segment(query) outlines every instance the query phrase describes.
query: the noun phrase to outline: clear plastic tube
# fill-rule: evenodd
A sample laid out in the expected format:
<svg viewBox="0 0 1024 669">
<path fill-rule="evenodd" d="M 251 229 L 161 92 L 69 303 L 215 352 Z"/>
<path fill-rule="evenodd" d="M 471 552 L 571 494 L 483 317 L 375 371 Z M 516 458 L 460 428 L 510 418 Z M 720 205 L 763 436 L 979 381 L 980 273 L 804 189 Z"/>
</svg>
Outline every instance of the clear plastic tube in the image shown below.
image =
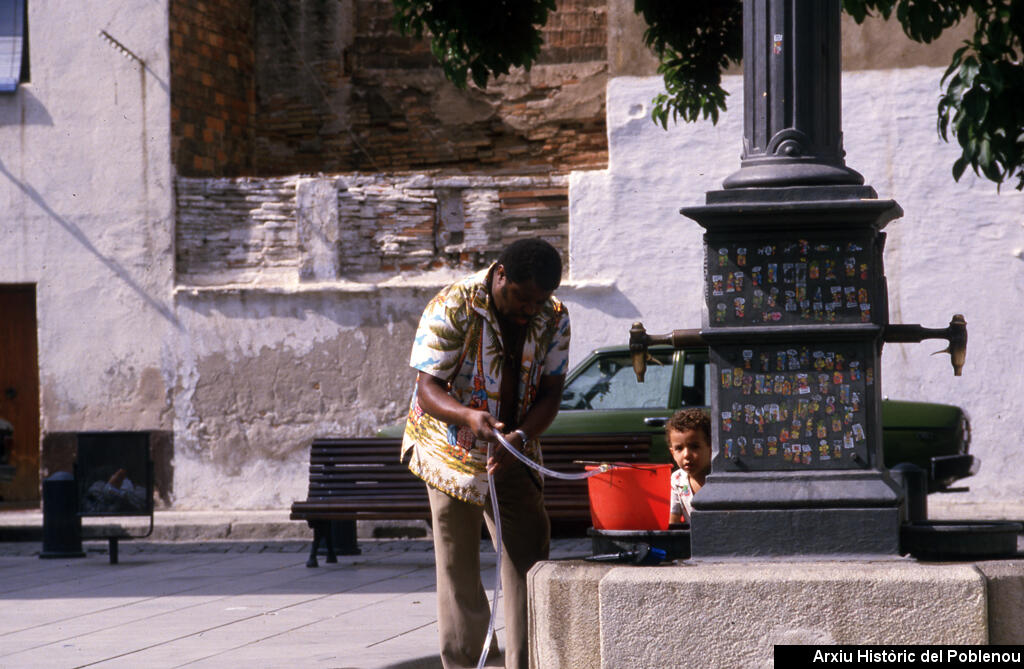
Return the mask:
<svg viewBox="0 0 1024 669">
<path fill-rule="evenodd" d="M 491 615 L 487 633 L 476 669 L 482 669 L 485 664 L 495 629 L 498 602 L 501 589 L 501 559 L 503 547 L 500 514 L 494 481 L 494 477 L 488 476 L 488 482 L 495 528 L 496 540 L 496 580 L 492 602 Z M 488 461 L 493 456 L 493 442 L 488 442 Z"/>
<path fill-rule="evenodd" d="M 476 669 L 482 669 L 485 664 L 495 629 L 498 602 L 501 589 L 501 558 L 503 547 L 500 513 L 493 476 L 488 476 L 488 482 L 495 528 L 496 540 L 496 580 L 492 602 L 491 616 L 487 633 Z M 546 476 L 567 480 L 577 480 L 586 479 L 610 470 L 613 466 L 604 462 L 594 470 L 577 473 L 564 473 L 555 471 L 538 464 L 520 452 L 507 441 L 498 430 L 494 429 L 494 433 L 500 443 L 518 459 L 531 468 Z M 488 442 L 488 461 L 493 457 L 493 442 Z"/>
<path fill-rule="evenodd" d="M 493 431 L 499 442 L 518 459 L 531 468 L 539 472 L 543 475 L 564 480 L 577 480 L 586 479 L 610 470 L 613 466 L 603 462 L 598 468 L 590 471 L 575 473 L 568 473 L 558 472 L 547 468 L 533 461 L 510 444 L 496 428 Z M 488 452 L 490 459 L 491 447 L 489 446 Z"/>
</svg>

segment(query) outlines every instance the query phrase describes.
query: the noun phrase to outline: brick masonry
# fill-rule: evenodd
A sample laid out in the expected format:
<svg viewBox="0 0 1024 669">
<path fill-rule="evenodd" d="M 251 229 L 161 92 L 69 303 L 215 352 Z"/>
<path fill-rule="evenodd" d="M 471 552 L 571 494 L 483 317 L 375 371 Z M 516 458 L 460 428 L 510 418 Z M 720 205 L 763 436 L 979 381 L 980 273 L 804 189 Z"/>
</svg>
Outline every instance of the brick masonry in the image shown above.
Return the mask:
<svg viewBox="0 0 1024 669">
<path fill-rule="evenodd" d="M 177 179 L 177 278 L 180 285 L 214 286 L 229 284 L 275 285 L 336 280 L 375 282 L 391 276 L 416 277 L 430 270 L 471 270 L 487 266 L 509 242 L 528 235 L 546 238 L 568 258 L 568 201 L 566 176 L 487 176 L 346 174 L 323 177 Z"/>
<path fill-rule="evenodd" d="M 531 72 L 518 70 L 493 82 L 485 89 L 458 90 L 446 81 L 430 53 L 427 41 L 401 36 L 391 25 L 391 0 L 171 0 L 172 127 L 174 160 L 178 173 L 185 176 L 267 176 L 319 172 L 438 170 L 464 172 L 543 173 L 606 165 L 607 153 L 604 113 L 604 87 L 607 77 L 607 0 L 560 0 L 544 31 L 545 46 Z"/>
<path fill-rule="evenodd" d="M 172 157 L 179 173 L 235 176 L 249 173 L 252 167 L 252 150 L 255 106 L 253 32 L 251 0 L 169 0 L 172 138 Z"/>
</svg>

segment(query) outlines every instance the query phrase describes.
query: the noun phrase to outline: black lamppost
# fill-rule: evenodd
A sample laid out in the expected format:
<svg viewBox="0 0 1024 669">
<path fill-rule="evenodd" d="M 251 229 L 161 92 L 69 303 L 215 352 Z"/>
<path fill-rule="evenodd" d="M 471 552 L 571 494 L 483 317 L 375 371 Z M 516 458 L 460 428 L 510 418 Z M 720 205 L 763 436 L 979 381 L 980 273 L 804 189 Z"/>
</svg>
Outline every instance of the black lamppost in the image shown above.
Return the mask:
<svg viewBox="0 0 1024 669">
<path fill-rule="evenodd" d="M 724 189 L 756 187 L 787 187 L 801 185 L 863 185 L 864 177 L 845 165 L 841 121 L 841 50 L 839 1 L 745 1 L 743 9 L 744 31 L 744 132 L 741 170 L 724 181 Z"/>
<path fill-rule="evenodd" d="M 965 347 L 966 331 L 961 318 L 944 331 L 890 325 L 883 263 L 884 225 L 903 214 L 896 201 L 880 200 L 859 174 L 845 165 L 841 128 L 840 0 L 744 0 L 744 136 L 741 169 L 726 179 L 721 190 L 707 192 L 705 205 L 681 210 L 706 229 L 705 317 L 699 337 L 709 345 L 712 371 L 712 473 L 694 500 L 691 533 L 692 557 L 827 555 L 898 555 L 903 494 L 882 466 L 880 356 L 884 341 L 918 341 L 926 337 L 945 337 Z M 658 337 L 648 337 L 637 324 L 630 340 L 636 354 Z M 669 341 L 686 339 L 679 331 Z"/>
</svg>

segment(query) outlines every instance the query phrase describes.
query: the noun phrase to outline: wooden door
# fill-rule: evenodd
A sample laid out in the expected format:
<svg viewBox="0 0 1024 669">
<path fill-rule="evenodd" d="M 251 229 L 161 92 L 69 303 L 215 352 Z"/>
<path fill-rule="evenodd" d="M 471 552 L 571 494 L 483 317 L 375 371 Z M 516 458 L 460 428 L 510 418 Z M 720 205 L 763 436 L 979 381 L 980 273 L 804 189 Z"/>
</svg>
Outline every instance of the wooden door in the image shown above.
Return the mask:
<svg viewBox="0 0 1024 669">
<path fill-rule="evenodd" d="M 37 502 L 40 497 L 39 383 L 37 349 L 36 302 L 35 285 L 0 285 L 0 417 L 13 425 L 13 438 L 9 464 L 14 466 L 13 480 L 0 481 L 0 502 Z"/>
</svg>

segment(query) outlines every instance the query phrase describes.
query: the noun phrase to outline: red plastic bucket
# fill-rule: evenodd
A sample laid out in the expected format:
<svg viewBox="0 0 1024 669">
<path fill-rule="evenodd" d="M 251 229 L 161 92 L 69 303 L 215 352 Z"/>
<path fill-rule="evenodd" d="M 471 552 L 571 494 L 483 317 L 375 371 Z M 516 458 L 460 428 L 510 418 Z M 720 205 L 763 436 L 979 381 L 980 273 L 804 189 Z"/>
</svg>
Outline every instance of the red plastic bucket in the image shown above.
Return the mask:
<svg viewBox="0 0 1024 669">
<path fill-rule="evenodd" d="M 587 479 L 592 521 L 595 529 L 604 530 L 667 530 L 669 522 L 670 479 L 673 466 L 669 464 L 639 464 L 613 463 L 613 469 Z M 587 466 L 586 470 L 594 470 L 596 466 Z"/>
</svg>

